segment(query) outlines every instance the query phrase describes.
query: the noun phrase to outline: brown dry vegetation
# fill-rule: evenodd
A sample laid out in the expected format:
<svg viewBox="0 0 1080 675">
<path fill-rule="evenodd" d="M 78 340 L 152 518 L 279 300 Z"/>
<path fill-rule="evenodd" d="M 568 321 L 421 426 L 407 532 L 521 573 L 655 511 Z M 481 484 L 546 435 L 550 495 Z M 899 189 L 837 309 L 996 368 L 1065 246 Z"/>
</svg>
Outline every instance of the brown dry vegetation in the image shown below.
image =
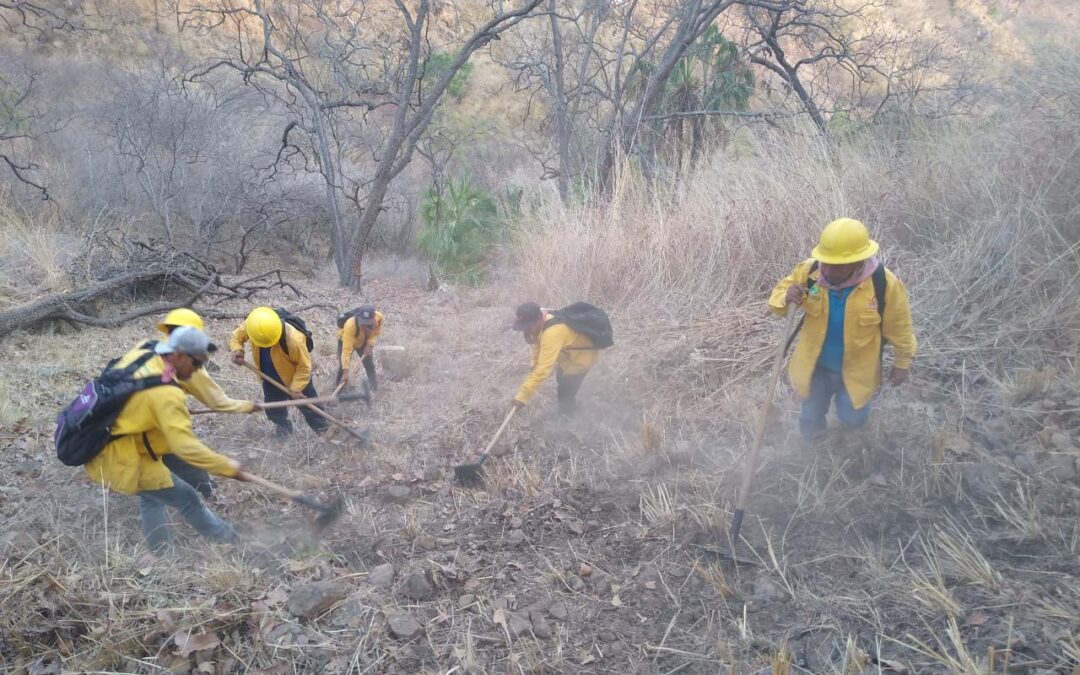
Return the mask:
<svg viewBox="0 0 1080 675">
<path fill-rule="evenodd" d="M 176 522 L 181 551 L 154 563 L 145 558 L 135 499 L 109 495 L 53 459 L 52 415 L 102 363 L 152 333 L 153 318 L 120 330 L 49 328 L 10 336 L 0 347 L 0 655 L 4 672 L 407 673 L 1076 673 L 1080 668 L 1080 317 L 1074 296 L 1079 278 L 1080 62 L 1074 54 L 1039 54 L 1004 85 L 981 116 L 916 125 L 896 134 L 857 129 L 826 144 L 800 128 L 766 134 L 744 128 L 698 171 L 666 189 L 646 190 L 628 164 L 610 202 L 538 208 L 485 288 L 428 292 L 416 275 L 373 272 L 364 295 L 388 314 L 384 345 L 404 345 L 415 370 L 407 379 L 387 378 L 373 410 L 337 407 L 336 414 L 376 428 L 368 449 L 301 429 L 294 441 L 278 442 L 263 417 L 199 416 L 195 429 L 210 445 L 274 481 L 346 500 L 346 516 L 321 539 L 312 538 L 311 515 L 249 485 L 220 480 L 214 508 L 242 530 L 239 546 L 212 546 Z M 765 316 L 762 299 L 773 282 L 806 254 L 821 224 L 842 213 L 870 222 L 888 263 L 908 284 L 921 345 L 912 385 L 882 392 L 869 430 L 835 437 L 816 455 L 799 455 L 792 438 L 797 404 L 787 390 L 779 399 L 736 563 L 721 555 L 742 458 L 759 406 L 779 324 Z M 584 297 L 612 310 L 617 342 L 584 384 L 581 417 L 569 424 L 554 418 L 551 384 L 511 427 L 480 491 L 454 486 L 448 468 L 479 450 L 497 425 L 527 364 L 526 348 L 508 328 L 510 307 L 527 296 L 553 305 Z M 0 208 L 0 308 L 67 286 L 77 239 L 47 218 Z M 334 287 L 331 273 L 286 260 L 312 302 L 348 306 L 357 299 Z M 316 310 L 306 316 L 316 330 L 316 384 L 326 389 L 333 377 L 333 316 Z M 248 375 L 219 359 L 214 377 L 236 397 L 259 391 Z M 409 641 L 393 637 L 387 625 L 403 613 L 420 622 L 423 632 Z M 296 613 L 300 596 L 315 588 L 327 603 L 304 617 Z M 397 571 L 394 587 L 372 585 L 369 572 L 387 562 Z M 224 342 L 235 322 L 214 319 L 207 330 Z M 241 313 L 248 306 L 228 302 L 217 309 Z M 406 580 L 422 598 L 402 593 Z"/>
</svg>

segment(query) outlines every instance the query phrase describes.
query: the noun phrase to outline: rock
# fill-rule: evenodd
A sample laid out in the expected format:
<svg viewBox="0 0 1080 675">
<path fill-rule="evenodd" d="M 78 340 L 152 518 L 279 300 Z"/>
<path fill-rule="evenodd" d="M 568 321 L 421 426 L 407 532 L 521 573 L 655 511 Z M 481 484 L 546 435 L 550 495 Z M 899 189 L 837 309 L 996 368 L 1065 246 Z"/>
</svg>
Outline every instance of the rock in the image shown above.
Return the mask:
<svg viewBox="0 0 1080 675">
<path fill-rule="evenodd" d="M 595 520 L 589 520 L 584 523 L 584 531 L 588 533 L 593 532 L 599 530 L 601 526 L 599 522 Z"/>
<path fill-rule="evenodd" d="M 509 607 L 509 600 L 505 597 L 500 597 L 494 601 L 492 606 L 494 610 L 501 610 L 506 611 Z"/>
<path fill-rule="evenodd" d="M 967 463 L 959 465 L 959 469 L 965 491 L 974 496 L 984 498 L 997 496 L 1000 491 L 1000 472 L 995 465 L 988 463 Z"/>
<path fill-rule="evenodd" d="M 755 599 L 764 602 L 774 602 L 782 600 L 786 597 L 783 589 L 774 581 L 768 576 L 764 574 L 760 574 L 755 579 L 753 583 L 752 594 Z"/>
<path fill-rule="evenodd" d="M 1030 453 L 1020 452 L 1012 457 L 1012 462 L 1017 471 L 1026 476 L 1033 476 L 1038 470 L 1038 462 L 1035 456 Z"/>
<path fill-rule="evenodd" d="M 333 612 L 331 619 L 333 625 L 340 627 L 356 628 L 367 622 L 368 616 L 371 610 L 360 598 L 353 597 L 348 599 Z"/>
<path fill-rule="evenodd" d="M 515 516 L 510 518 L 508 524 L 511 529 L 520 529 L 523 525 L 523 519 Z"/>
<path fill-rule="evenodd" d="M 409 487 L 401 485 L 388 485 L 383 492 L 383 498 L 386 503 L 403 504 L 409 501 L 412 492 Z"/>
<path fill-rule="evenodd" d="M 437 547 L 437 541 L 432 537 L 424 535 L 416 538 L 415 543 L 416 547 L 426 551 L 434 551 Z"/>
<path fill-rule="evenodd" d="M 551 626 L 545 621 L 541 619 L 539 621 L 534 618 L 532 624 L 532 629 L 533 633 L 537 638 L 544 639 L 550 639 L 553 633 Z"/>
<path fill-rule="evenodd" d="M 431 466 L 424 469 L 422 476 L 425 481 L 432 482 L 439 481 L 442 477 L 442 468 L 439 466 Z"/>
<path fill-rule="evenodd" d="M 343 584 L 332 581 L 320 581 L 301 585 L 292 591 L 286 603 L 287 608 L 291 614 L 307 619 L 313 619 L 321 615 L 348 595 L 349 589 Z"/>
<path fill-rule="evenodd" d="M 394 638 L 401 640 L 410 640 L 423 633 L 424 627 L 412 614 L 401 613 L 390 616 L 388 620 L 389 631 Z"/>
<path fill-rule="evenodd" d="M 584 591 L 586 587 L 585 583 L 580 577 L 574 576 L 569 579 L 568 584 L 573 591 L 580 592 Z"/>
<path fill-rule="evenodd" d="M 296 645 L 301 646 L 309 644 L 312 642 L 311 638 L 302 626 L 295 623 L 287 622 L 275 626 L 266 635 L 265 641 L 268 643 L 283 646 L 289 646 Z"/>
<path fill-rule="evenodd" d="M 475 596 L 472 594 L 463 594 L 458 600 L 458 605 L 459 609 L 465 609 L 473 605 L 475 601 Z"/>
<path fill-rule="evenodd" d="M 512 612 L 509 617 L 509 628 L 512 635 L 521 636 L 530 634 L 533 628 L 531 620 L 526 612 Z"/>
<path fill-rule="evenodd" d="M 506 540 L 512 544 L 521 544 L 526 540 L 526 536 L 522 530 L 512 530 L 506 534 Z"/>
<path fill-rule="evenodd" d="M 376 350 L 379 363 L 383 371 L 396 380 L 403 380 L 411 376 L 414 370 L 412 360 L 406 349 L 402 346 L 380 345 Z"/>
<path fill-rule="evenodd" d="M 581 577 L 587 577 L 591 575 L 593 570 L 592 566 L 586 563 L 581 563 L 579 567 L 578 576 Z"/>
<path fill-rule="evenodd" d="M 1062 452 L 1071 452 L 1075 450 L 1075 445 L 1069 436 L 1060 432 L 1054 432 L 1050 438 L 1050 444 L 1053 449 Z"/>
<path fill-rule="evenodd" d="M 560 601 L 557 601 L 550 606 L 548 610 L 549 615 L 553 618 L 560 621 L 566 621 L 568 618 L 568 612 L 564 603 Z"/>
<path fill-rule="evenodd" d="M 604 596 L 611 592 L 612 588 L 612 584 L 610 576 L 606 574 L 593 574 L 591 580 L 595 592 L 600 596 Z"/>
<path fill-rule="evenodd" d="M 602 641 L 607 643 L 611 643 L 617 641 L 618 637 L 614 632 L 610 630 L 605 629 L 597 632 L 597 638 Z"/>
<path fill-rule="evenodd" d="M 371 584 L 378 587 L 390 587 L 393 583 L 396 572 L 392 564 L 387 563 L 373 567 L 368 574 L 367 581 Z"/>
<path fill-rule="evenodd" d="M 1051 454 L 1045 464 L 1045 470 L 1048 475 L 1061 482 L 1072 482 L 1076 480 L 1078 475 L 1076 464 L 1076 458 L 1071 455 L 1059 454 Z"/>
<path fill-rule="evenodd" d="M 37 541 L 32 535 L 25 531 L 19 530 L 10 530 L 0 535 L 0 558 L 5 558 L 13 554 L 30 552 L 29 551 L 37 546 Z"/>
<path fill-rule="evenodd" d="M 422 572 L 414 572 L 405 576 L 400 582 L 397 587 L 397 594 L 411 599 L 422 600 L 429 598 L 433 593 L 433 589 L 426 577 Z"/>
</svg>

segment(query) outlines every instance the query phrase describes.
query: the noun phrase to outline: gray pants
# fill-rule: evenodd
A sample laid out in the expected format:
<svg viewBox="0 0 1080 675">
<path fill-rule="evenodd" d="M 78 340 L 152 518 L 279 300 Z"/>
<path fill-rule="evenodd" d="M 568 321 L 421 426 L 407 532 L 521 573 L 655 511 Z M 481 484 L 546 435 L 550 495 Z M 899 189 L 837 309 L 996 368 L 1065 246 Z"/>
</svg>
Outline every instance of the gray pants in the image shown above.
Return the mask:
<svg viewBox="0 0 1080 675">
<path fill-rule="evenodd" d="M 232 526 L 222 520 L 207 508 L 194 488 L 182 479 L 173 474 L 174 485 L 169 488 L 139 492 L 140 502 L 140 512 L 143 530 L 150 548 L 155 551 L 161 551 L 168 548 L 173 541 L 167 523 L 166 507 L 173 507 L 199 533 L 217 541 L 233 541 L 236 536 Z"/>
</svg>

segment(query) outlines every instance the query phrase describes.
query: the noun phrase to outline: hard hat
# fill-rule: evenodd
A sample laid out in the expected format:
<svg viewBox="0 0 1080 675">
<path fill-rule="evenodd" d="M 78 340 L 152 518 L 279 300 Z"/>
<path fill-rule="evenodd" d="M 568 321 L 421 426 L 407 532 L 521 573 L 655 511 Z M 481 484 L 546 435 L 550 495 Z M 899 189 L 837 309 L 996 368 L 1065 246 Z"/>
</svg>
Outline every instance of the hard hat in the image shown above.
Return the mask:
<svg viewBox="0 0 1080 675">
<path fill-rule="evenodd" d="M 283 330 L 281 317 L 270 307 L 257 307 L 251 311 L 245 321 L 246 330 L 253 344 L 260 348 L 270 348 L 279 341 Z"/>
<path fill-rule="evenodd" d="M 169 335 L 171 329 L 180 326 L 189 326 L 204 332 L 204 324 L 203 320 L 197 313 L 190 309 L 186 308 L 177 308 L 168 313 L 161 323 L 157 324 L 157 329 L 164 334 Z"/>
<path fill-rule="evenodd" d="M 830 223 L 823 229 L 818 246 L 813 249 L 811 256 L 822 263 L 836 265 L 859 262 L 871 258 L 879 249 L 878 243 L 870 239 L 866 226 L 860 221 L 849 218 L 840 218 Z"/>
</svg>

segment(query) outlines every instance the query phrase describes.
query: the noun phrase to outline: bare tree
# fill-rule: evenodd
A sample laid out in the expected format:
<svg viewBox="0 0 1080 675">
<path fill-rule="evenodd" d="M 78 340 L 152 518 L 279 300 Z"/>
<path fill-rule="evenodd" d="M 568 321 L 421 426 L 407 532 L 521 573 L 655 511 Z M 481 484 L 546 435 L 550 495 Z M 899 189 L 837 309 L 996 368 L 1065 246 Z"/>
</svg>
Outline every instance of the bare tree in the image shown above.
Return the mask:
<svg viewBox="0 0 1080 675">
<path fill-rule="evenodd" d="M 393 180 L 410 164 L 415 148 L 452 80 L 477 50 L 529 16 L 544 0 L 528 0 L 511 11 L 498 11 L 457 45 L 451 62 L 430 82 L 427 64 L 433 52 L 429 38 L 432 15 L 431 0 L 420 0 L 412 7 L 395 0 L 391 9 L 370 0 L 330 3 L 315 0 L 251 0 L 230 4 L 225 8 L 201 5 L 189 13 L 188 22 L 220 37 L 233 36 L 223 47 L 226 53 L 191 75 L 196 80 L 222 68 L 233 70 L 291 112 L 294 117 L 285 128 L 278 158 L 298 161 L 318 172 L 325 182 L 327 208 L 331 221 L 332 254 L 341 284 L 359 288 L 359 266 Z M 346 223 L 340 196 L 354 206 L 356 219 Z M 300 133 L 307 137 L 302 143 L 293 137 Z"/>
</svg>

